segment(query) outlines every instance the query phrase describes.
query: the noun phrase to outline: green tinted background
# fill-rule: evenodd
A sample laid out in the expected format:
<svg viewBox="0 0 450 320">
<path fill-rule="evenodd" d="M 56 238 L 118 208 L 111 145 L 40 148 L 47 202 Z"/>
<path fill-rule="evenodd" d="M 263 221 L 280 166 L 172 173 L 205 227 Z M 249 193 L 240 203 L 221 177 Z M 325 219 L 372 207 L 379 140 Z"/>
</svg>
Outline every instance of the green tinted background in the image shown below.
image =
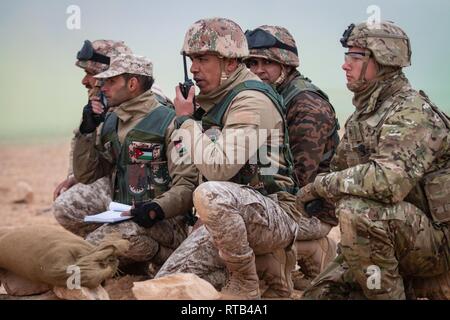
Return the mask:
<svg viewBox="0 0 450 320">
<path fill-rule="evenodd" d="M 450 81 L 449 55 L 450 2 L 446 0 L 420 0 L 370 1 L 352 0 L 330 1 L 250 0 L 209 1 L 199 0 L 186 2 L 170 0 L 160 1 L 96 1 L 72 0 L 28 1 L 0 2 L 0 37 L 1 41 L 0 60 L 0 142 L 69 137 L 73 129 L 79 122 L 82 107 L 86 102 L 86 90 L 79 84 L 83 74 L 82 70 L 74 66 L 74 57 L 85 39 L 108 39 L 123 40 L 138 54 L 148 56 L 154 63 L 156 81 L 169 97 L 173 98 L 175 85 L 183 79 L 182 60 L 179 54 L 186 29 L 199 18 L 219 16 L 230 18 L 240 24 L 244 31 L 265 24 L 281 25 L 289 29 L 298 42 L 301 64 L 300 70 L 330 95 L 342 124 L 353 110 L 350 93 L 346 90 L 344 74 L 341 69 L 344 49 L 339 45 L 339 39 L 349 23 L 365 21 L 371 15 L 366 12 L 369 5 L 380 6 L 382 19 L 394 21 L 405 29 L 411 38 L 413 51 L 413 66 L 405 70 L 414 87 L 424 89 L 443 110 L 450 112 L 450 99 L 447 94 Z M 69 30 L 65 24 L 69 16 L 66 12 L 69 5 L 78 5 L 81 10 L 81 30 Z"/>
</svg>

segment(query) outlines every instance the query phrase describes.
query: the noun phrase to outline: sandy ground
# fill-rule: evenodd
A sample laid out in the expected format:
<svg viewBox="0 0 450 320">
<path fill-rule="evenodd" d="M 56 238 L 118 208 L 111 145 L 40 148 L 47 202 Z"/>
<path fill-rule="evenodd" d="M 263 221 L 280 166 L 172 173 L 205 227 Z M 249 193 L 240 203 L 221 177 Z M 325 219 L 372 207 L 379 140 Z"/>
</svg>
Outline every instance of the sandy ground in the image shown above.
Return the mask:
<svg viewBox="0 0 450 320">
<path fill-rule="evenodd" d="M 0 227 L 12 227 L 43 224 L 59 226 L 53 216 L 52 207 L 53 192 L 56 187 L 67 175 L 69 147 L 70 149 L 70 141 L 60 141 L 62 142 L 44 143 L 40 144 L 0 145 Z M 133 298 L 130 290 L 133 281 L 140 279 L 128 276 L 117 280 L 107 282 L 106 288 L 112 298 L 119 300 Z M 15 203 L 20 197 L 22 188 L 20 186 L 26 184 L 32 189 L 33 199 L 30 203 Z M 335 228 L 331 233 L 334 240 L 339 238 L 339 231 Z M 301 296 L 301 292 L 295 292 L 292 298 L 296 299 Z M 0 286 L 0 297 L 7 298 L 1 295 L 5 293 Z"/>
<path fill-rule="evenodd" d="M 14 226 L 38 224 L 48 224 L 57 225 L 51 210 L 53 189 L 67 176 L 69 141 L 54 143 L 48 143 L 40 145 L 0 145 L 0 205 L 2 209 L 0 214 L 1 220 L 1 226 Z M 20 192 L 19 185 L 23 183 L 29 185 L 33 192 L 33 201 L 29 204 L 23 204 L 13 203 L 18 199 Z"/>
</svg>

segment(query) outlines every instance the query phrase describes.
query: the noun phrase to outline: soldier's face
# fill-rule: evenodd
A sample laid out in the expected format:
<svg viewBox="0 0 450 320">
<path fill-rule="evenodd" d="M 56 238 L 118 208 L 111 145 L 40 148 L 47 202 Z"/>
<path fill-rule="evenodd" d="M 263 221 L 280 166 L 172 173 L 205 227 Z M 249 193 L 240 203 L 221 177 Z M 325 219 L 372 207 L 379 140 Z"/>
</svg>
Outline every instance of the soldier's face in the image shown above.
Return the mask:
<svg viewBox="0 0 450 320">
<path fill-rule="evenodd" d="M 115 107 L 132 98 L 128 85 L 128 83 L 123 76 L 120 75 L 118 76 L 106 79 L 102 87 L 102 91 L 106 97 L 108 102 L 108 106 Z"/>
<path fill-rule="evenodd" d="M 82 80 L 82 85 L 83 85 L 89 90 L 91 90 L 95 86 L 97 79 L 93 76 L 96 75 L 88 70 L 85 70 L 85 75 Z"/>
<path fill-rule="evenodd" d="M 276 82 L 276 80 L 280 77 L 282 72 L 282 68 L 281 64 L 261 58 L 251 58 L 246 63 L 249 69 L 255 74 L 264 82 L 268 84 L 272 84 Z"/>
<path fill-rule="evenodd" d="M 218 88 L 221 82 L 221 75 L 222 61 L 218 56 L 210 54 L 199 54 L 197 55 L 193 55 L 190 57 L 192 64 L 190 70 L 193 75 L 195 81 L 202 94 L 207 94 Z"/>
<path fill-rule="evenodd" d="M 345 58 L 345 62 L 342 67 L 346 74 L 347 83 L 350 84 L 360 79 L 364 63 L 364 57 L 365 49 L 361 48 L 351 47 L 347 53 Z M 365 80 L 369 81 L 375 79 L 377 74 L 377 66 L 375 61 L 373 57 L 370 57 L 367 68 L 365 74 Z"/>
</svg>

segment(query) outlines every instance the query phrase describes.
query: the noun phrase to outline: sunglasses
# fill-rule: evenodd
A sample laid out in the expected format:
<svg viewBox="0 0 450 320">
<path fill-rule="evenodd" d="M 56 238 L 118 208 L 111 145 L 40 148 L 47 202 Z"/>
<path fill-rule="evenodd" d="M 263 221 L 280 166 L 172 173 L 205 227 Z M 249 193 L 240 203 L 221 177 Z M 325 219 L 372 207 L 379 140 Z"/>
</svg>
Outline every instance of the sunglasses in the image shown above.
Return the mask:
<svg viewBox="0 0 450 320">
<path fill-rule="evenodd" d="M 296 47 L 290 46 L 280 41 L 275 37 L 269 33 L 261 29 L 258 28 L 254 30 L 247 30 L 245 33 L 248 43 L 250 49 L 262 49 L 277 48 L 287 50 L 294 53 L 294 54 L 298 55 L 298 51 Z"/>
<path fill-rule="evenodd" d="M 371 55 L 370 53 L 366 54 L 365 52 L 346 52 L 345 54 L 344 52 L 345 58 L 345 62 L 348 63 L 356 63 L 354 62 L 362 61 L 366 56 L 370 57 Z"/>
</svg>

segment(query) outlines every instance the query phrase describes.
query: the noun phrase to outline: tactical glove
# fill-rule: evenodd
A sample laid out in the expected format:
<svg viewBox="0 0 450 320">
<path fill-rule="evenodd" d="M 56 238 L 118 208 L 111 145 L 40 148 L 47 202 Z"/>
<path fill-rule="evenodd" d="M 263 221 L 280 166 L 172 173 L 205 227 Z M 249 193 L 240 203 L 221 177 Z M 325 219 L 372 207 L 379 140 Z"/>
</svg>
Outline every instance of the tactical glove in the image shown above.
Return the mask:
<svg viewBox="0 0 450 320">
<path fill-rule="evenodd" d="M 105 120 L 105 113 L 101 114 L 95 114 L 92 109 L 92 107 L 90 103 L 88 103 L 83 109 L 82 124 L 81 122 L 80 129 L 80 133 L 84 134 L 88 134 L 94 132 L 99 125 Z"/>
<path fill-rule="evenodd" d="M 296 202 L 297 207 L 302 213 L 306 213 L 307 215 L 312 216 L 317 215 L 321 211 L 323 207 L 323 203 L 316 191 L 314 187 L 314 183 L 310 183 L 298 191 Z"/>
<path fill-rule="evenodd" d="M 165 215 L 161 207 L 157 203 L 151 202 L 146 203 L 140 203 L 135 206 L 130 212 L 133 217 L 133 221 L 139 225 L 145 228 L 150 228 L 156 223 L 164 219 Z M 155 217 L 150 217 L 150 211 L 156 213 Z"/>
</svg>

